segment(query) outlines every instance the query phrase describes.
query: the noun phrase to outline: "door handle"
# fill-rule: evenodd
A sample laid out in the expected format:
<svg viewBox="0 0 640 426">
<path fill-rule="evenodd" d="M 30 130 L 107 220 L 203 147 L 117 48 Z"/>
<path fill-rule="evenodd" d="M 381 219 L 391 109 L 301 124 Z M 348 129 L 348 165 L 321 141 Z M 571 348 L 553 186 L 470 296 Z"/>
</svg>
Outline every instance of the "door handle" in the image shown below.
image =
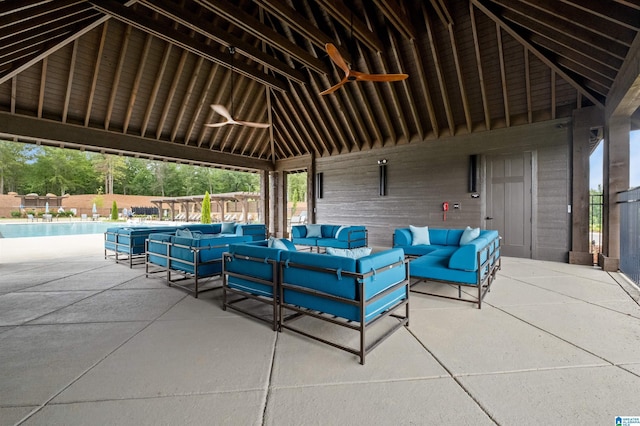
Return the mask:
<svg viewBox="0 0 640 426">
<path fill-rule="evenodd" d="M 484 219 L 487 220 L 493 220 L 493 217 L 490 217 L 488 216 Z"/>
</svg>

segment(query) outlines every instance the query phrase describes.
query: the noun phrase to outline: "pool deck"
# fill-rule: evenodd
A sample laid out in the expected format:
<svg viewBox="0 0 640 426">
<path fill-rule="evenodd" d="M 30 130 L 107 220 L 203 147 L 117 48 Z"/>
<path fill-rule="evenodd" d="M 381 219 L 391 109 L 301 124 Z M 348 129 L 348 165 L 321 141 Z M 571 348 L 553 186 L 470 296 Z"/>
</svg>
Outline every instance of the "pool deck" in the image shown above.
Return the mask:
<svg viewBox="0 0 640 426">
<path fill-rule="evenodd" d="M 102 235 L 0 239 L 0 425 L 59 425 L 113 424 L 124 425 L 302 425 L 433 425 L 438 424 L 497 425 L 615 425 L 615 416 L 640 416 L 640 293 L 619 273 L 607 273 L 592 267 L 503 257 L 503 267 L 480 311 L 470 304 L 420 295 L 410 296 L 410 326 L 399 330 L 368 355 L 363 367 L 353 355 L 289 332 L 275 333 L 266 324 L 221 308 L 221 292 L 212 291 L 197 299 L 154 278 L 145 278 L 143 266 L 129 267 L 103 258 Z M 306 325 L 334 338 L 358 339 L 332 327 L 310 321 Z"/>
</svg>

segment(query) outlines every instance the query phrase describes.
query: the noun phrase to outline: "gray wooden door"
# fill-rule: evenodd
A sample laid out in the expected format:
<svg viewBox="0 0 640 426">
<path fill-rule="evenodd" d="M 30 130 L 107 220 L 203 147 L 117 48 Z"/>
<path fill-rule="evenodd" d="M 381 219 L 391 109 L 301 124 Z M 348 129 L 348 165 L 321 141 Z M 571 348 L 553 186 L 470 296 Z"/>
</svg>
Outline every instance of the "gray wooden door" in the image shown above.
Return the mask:
<svg viewBox="0 0 640 426">
<path fill-rule="evenodd" d="M 487 199 L 485 225 L 487 229 L 497 229 L 501 237 L 502 255 L 525 258 L 531 258 L 532 254 L 532 156 L 531 152 L 491 156 L 487 158 Z"/>
</svg>

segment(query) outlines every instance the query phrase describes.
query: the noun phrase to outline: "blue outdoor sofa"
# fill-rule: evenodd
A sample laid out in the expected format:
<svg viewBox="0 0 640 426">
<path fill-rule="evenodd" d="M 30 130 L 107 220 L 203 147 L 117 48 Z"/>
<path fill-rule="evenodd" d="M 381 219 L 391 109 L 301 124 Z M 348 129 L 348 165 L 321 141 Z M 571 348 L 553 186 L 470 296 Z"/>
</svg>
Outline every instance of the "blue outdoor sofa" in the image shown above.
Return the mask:
<svg viewBox="0 0 640 426">
<path fill-rule="evenodd" d="M 500 248 L 500 238 L 496 230 L 482 230 L 469 228 L 465 230 L 455 229 L 442 229 L 428 228 L 428 234 L 427 243 L 415 244 L 414 237 L 422 237 L 417 232 L 424 234 L 425 230 L 406 228 L 401 228 L 394 231 L 394 247 L 402 248 L 411 259 L 410 266 L 413 292 L 477 303 L 479 310 L 485 296 L 490 290 L 491 284 L 495 279 L 497 271 L 501 269 Z M 425 281 L 434 281 L 455 284 L 458 288 L 458 297 L 452 297 L 420 290 L 413 288 L 416 284 Z M 478 293 L 470 299 L 463 296 L 462 286 L 474 287 Z"/>
<path fill-rule="evenodd" d="M 142 226 L 123 226 L 108 228 L 104 234 L 104 253 L 105 259 L 112 258 L 118 263 L 127 259 L 130 268 L 136 263 L 145 263 L 145 241 L 151 233 L 173 233 L 178 230 L 187 229 L 194 231 L 199 231 L 204 234 L 213 234 L 236 235 L 250 236 L 254 240 L 264 240 L 266 237 L 266 225 L 262 224 L 242 224 L 231 222 L 226 223 L 217 223 L 211 224 L 191 223 L 178 226 L 160 226 L 156 227 Z"/>
<path fill-rule="evenodd" d="M 230 308 L 257 319 L 270 323 L 274 332 L 277 328 L 278 320 L 278 292 L 280 255 L 283 250 L 296 250 L 295 245 L 288 240 L 284 239 L 279 240 L 279 248 L 272 246 L 274 239 L 238 244 L 231 244 L 227 253 L 223 254 L 223 310 Z M 255 313 L 255 305 L 249 302 L 256 301 L 271 306 L 271 313 L 270 318 Z M 246 301 L 250 303 L 242 303 Z"/>
<path fill-rule="evenodd" d="M 365 363 L 365 356 L 379 344 L 399 328 L 409 324 L 409 284 L 408 265 L 401 249 L 391 249 L 363 257 L 358 259 L 325 254 L 284 250 L 280 252 L 279 320 L 279 330 L 288 329 L 308 337 L 341 349 L 359 356 L 361 365 Z M 320 336 L 313 336 L 310 331 L 294 326 L 294 321 L 302 316 L 308 316 L 359 332 L 359 344 L 357 348 L 347 346 Z M 366 331 L 387 316 L 395 317 L 399 321 L 394 321 L 392 326 L 372 342 L 366 342 Z M 403 308 L 405 314 L 395 313 Z M 285 311 L 294 313 L 285 316 Z"/>
<path fill-rule="evenodd" d="M 147 277 L 159 274 L 164 275 L 167 285 L 178 287 L 189 292 L 197 298 L 199 293 L 220 288 L 220 286 L 211 286 L 203 287 L 201 279 L 222 275 L 222 254 L 227 251 L 230 244 L 254 241 L 251 236 L 216 234 L 203 234 L 198 231 L 177 230 L 175 234 L 163 233 L 154 233 L 149 235 L 146 242 L 146 249 L 145 272 Z"/>
<path fill-rule="evenodd" d="M 365 226 L 346 226 L 322 224 L 308 224 L 306 225 L 294 225 L 291 229 L 291 241 L 296 245 L 308 246 L 312 252 L 315 246 L 317 252 L 322 248 L 330 247 L 348 249 L 368 246 L 368 234 Z"/>
</svg>

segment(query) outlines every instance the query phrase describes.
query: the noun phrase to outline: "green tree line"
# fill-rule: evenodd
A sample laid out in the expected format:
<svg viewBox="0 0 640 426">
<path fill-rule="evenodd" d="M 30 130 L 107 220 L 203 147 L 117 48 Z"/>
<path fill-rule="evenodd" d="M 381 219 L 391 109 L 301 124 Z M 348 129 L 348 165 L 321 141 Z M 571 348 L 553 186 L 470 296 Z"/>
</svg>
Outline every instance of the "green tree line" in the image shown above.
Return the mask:
<svg viewBox="0 0 640 426">
<path fill-rule="evenodd" d="M 0 140 L 0 195 L 12 191 L 22 194 L 33 193 L 43 194 L 52 193 L 57 195 L 92 194 L 98 193 L 173 197 L 209 193 L 221 193 L 242 191 L 251 192 L 260 192 L 260 179 L 258 174 L 187 165 L 106 154 L 26 144 Z"/>
</svg>

